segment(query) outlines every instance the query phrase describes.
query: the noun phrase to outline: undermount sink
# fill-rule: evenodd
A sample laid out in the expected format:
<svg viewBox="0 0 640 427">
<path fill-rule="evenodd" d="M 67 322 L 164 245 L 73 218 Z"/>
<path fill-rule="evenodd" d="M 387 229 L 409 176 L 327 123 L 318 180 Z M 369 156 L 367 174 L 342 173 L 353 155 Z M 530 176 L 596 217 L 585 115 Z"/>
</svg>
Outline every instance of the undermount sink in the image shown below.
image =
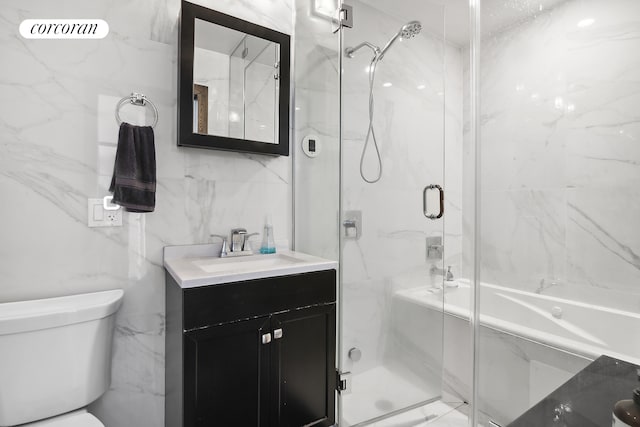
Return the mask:
<svg viewBox="0 0 640 427">
<path fill-rule="evenodd" d="M 216 258 L 193 261 L 196 266 L 209 273 L 229 273 L 239 271 L 244 272 L 285 267 L 305 262 L 303 259 L 297 258 L 283 254 L 255 255 L 232 258 Z"/>
<path fill-rule="evenodd" d="M 212 244 L 193 245 L 165 247 L 164 260 L 165 267 L 181 288 L 188 288 L 243 281 L 332 269 L 337 269 L 337 262 L 298 252 L 287 250 L 273 254 L 257 254 L 253 255 L 221 258 L 215 255 L 220 254 L 220 246 Z"/>
</svg>

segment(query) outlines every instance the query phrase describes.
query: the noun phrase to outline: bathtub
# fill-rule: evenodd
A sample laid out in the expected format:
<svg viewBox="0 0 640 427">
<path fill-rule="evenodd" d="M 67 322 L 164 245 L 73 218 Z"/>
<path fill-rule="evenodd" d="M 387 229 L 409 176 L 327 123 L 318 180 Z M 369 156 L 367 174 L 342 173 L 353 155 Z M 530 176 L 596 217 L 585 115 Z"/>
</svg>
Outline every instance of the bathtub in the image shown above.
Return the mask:
<svg viewBox="0 0 640 427">
<path fill-rule="evenodd" d="M 584 357 L 594 359 L 604 354 L 640 365 L 640 340 L 636 337 L 640 329 L 640 315 L 631 312 L 513 289 L 482 282 L 480 299 L 481 309 L 480 324 L 486 327 Z M 469 320 L 469 308 L 471 301 L 469 281 L 462 279 L 456 281 L 459 286 L 445 289 L 428 288 L 423 286 L 395 291 L 395 296 L 409 302 L 440 311 L 465 320 Z"/>
</svg>

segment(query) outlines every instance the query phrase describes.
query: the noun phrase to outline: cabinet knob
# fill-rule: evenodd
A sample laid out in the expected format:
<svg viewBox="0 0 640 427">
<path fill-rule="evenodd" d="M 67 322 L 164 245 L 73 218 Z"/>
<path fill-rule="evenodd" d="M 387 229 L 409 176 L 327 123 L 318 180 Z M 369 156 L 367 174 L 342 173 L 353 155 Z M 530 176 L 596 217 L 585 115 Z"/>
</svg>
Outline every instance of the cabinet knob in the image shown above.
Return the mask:
<svg viewBox="0 0 640 427">
<path fill-rule="evenodd" d="M 272 340 L 271 333 L 267 333 L 262 335 L 262 344 L 267 344 L 271 342 Z"/>
<path fill-rule="evenodd" d="M 274 339 L 278 339 L 282 338 L 283 334 L 283 332 L 281 328 L 277 329 L 276 328 L 273 332 L 273 335 Z"/>
</svg>

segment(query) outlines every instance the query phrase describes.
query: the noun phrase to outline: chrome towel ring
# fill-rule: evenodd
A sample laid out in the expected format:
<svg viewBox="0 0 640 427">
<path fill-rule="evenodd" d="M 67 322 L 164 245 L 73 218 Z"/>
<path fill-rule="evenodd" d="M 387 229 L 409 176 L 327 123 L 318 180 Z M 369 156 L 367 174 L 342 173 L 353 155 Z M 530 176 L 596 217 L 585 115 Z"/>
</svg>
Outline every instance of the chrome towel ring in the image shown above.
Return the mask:
<svg viewBox="0 0 640 427">
<path fill-rule="evenodd" d="M 157 107 L 143 94 L 133 92 L 130 96 L 122 98 L 116 105 L 115 116 L 118 124 L 120 125 L 122 122 L 119 113 L 121 107 L 128 103 L 139 106 L 143 106 L 150 105 L 153 110 L 154 114 L 154 120 L 150 127 L 155 128 L 158 121 L 159 116 Z"/>
</svg>

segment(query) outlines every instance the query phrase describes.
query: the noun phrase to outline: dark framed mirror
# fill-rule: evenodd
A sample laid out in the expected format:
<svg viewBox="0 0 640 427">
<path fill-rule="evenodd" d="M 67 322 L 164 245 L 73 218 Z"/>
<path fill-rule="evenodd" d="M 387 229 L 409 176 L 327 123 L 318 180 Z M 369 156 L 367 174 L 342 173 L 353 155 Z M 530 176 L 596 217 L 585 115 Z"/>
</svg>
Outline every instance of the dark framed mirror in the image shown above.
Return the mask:
<svg viewBox="0 0 640 427">
<path fill-rule="evenodd" d="M 290 36 L 183 0 L 180 21 L 178 89 L 178 146 L 289 156 L 290 78 Z"/>
</svg>

